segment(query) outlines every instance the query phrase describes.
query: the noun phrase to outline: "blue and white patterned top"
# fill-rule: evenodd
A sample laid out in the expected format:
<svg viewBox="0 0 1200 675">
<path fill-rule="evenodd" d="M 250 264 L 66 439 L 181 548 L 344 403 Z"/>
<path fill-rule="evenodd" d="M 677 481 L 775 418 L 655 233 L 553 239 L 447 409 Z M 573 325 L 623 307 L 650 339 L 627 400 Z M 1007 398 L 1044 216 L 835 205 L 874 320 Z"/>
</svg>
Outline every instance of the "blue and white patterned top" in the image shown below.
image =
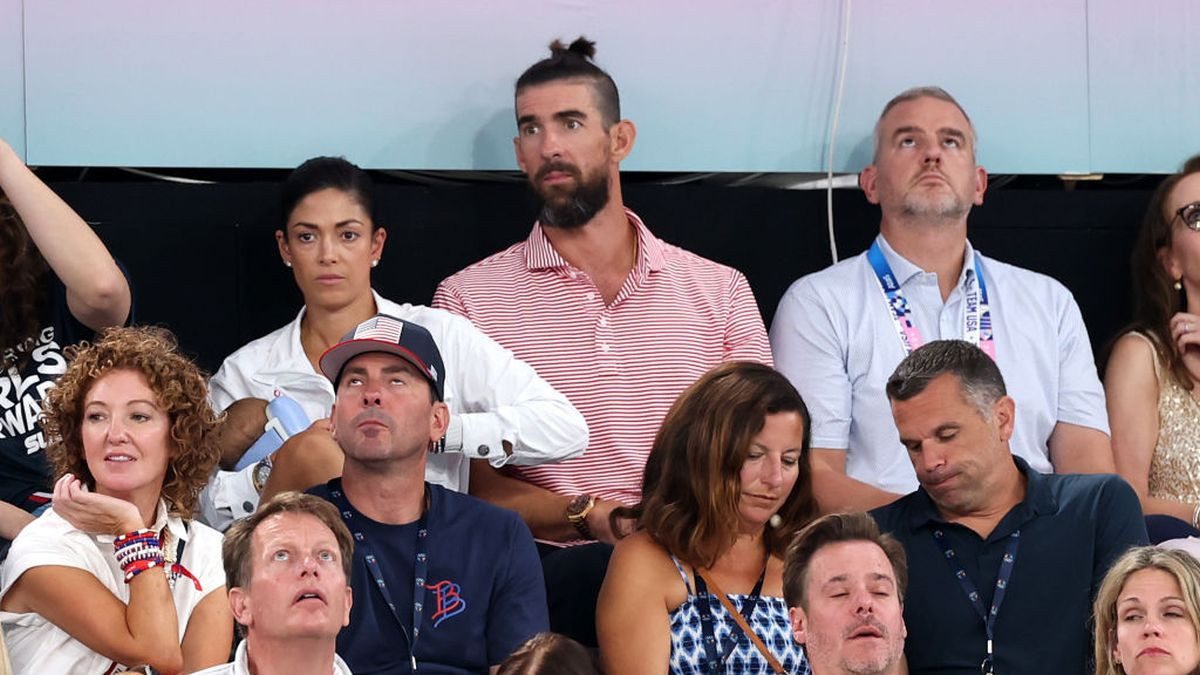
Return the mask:
<svg viewBox="0 0 1200 675">
<path fill-rule="evenodd" d="M 669 614 L 671 637 L 670 672 L 677 675 L 684 674 L 703 675 L 707 672 L 700 611 L 689 577 L 680 561 L 671 556 L 688 591 L 688 598 Z M 790 675 L 810 675 L 810 668 L 800 645 L 793 639 L 787 607 L 783 598 L 761 596 L 748 623 Z M 731 675 L 771 675 L 773 671 L 765 658 L 750 640 L 739 632 L 739 639 L 730 654 L 724 656 L 724 673 Z M 713 614 L 714 636 L 718 644 L 723 646 L 728 635 L 738 627 L 718 598 L 710 593 L 710 607 Z M 740 611 L 747 595 L 729 595 L 730 602 Z"/>
</svg>

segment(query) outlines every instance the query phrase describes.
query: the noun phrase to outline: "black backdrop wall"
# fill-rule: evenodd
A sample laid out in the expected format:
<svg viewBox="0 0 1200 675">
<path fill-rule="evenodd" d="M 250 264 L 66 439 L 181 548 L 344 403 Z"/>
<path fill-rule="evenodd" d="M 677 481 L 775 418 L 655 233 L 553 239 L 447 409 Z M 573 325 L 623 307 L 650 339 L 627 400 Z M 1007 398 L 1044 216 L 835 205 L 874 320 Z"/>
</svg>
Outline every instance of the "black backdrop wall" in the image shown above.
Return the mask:
<svg viewBox="0 0 1200 675">
<path fill-rule="evenodd" d="M 167 325 L 210 372 L 234 349 L 292 319 L 302 300 L 276 251 L 273 233 L 278 224 L 277 182 L 235 181 L 213 185 L 118 181 L 81 182 L 61 180 L 50 184 L 91 223 L 133 276 L 138 321 Z M 1055 179 L 1021 179 L 989 192 L 984 205 L 973 210 L 970 221 L 972 243 L 987 255 L 1052 275 L 1072 290 L 1080 305 L 1094 345 L 1099 349 L 1127 319 L 1129 300 L 1128 252 L 1155 179 L 1066 189 Z M 707 185 L 672 185 L 629 180 L 624 199 L 659 237 L 736 268 L 747 275 L 768 327 L 781 294 L 794 279 L 830 264 L 824 192 Z M 441 278 L 528 235 L 536 209 L 521 184 L 482 184 L 439 186 L 380 184 L 377 197 L 381 223 L 390 230 L 382 261 L 374 273 L 376 289 L 393 300 L 427 303 Z M 863 251 L 877 232 L 879 213 L 858 191 L 840 190 L 835 192 L 839 254 L 844 258 Z"/>
</svg>

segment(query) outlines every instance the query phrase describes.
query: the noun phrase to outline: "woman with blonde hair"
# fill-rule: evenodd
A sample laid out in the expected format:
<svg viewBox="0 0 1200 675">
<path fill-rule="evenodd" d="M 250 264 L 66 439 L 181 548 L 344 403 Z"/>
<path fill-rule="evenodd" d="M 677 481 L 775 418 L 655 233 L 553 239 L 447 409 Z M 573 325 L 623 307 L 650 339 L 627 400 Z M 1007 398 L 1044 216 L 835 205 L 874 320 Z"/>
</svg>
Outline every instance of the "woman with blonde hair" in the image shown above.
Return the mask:
<svg viewBox="0 0 1200 675">
<path fill-rule="evenodd" d="M 733 361 L 714 368 L 685 391 L 670 409 L 655 439 L 644 472 L 642 502 L 634 508 L 614 510 L 612 518 L 634 517 L 638 531 L 617 543 L 600 595 L 597 614 L 598 641 L 607 672 L 629 674 L 736 672 L 741 673 L 808 673 L 808 666 L 799 645 L 792 639 L 788 611 L 782 596 L 783 554 L 794 533 L 816 516 L 809 459 L 810 419 L 803 400 L 785 377 L 766 365 Z"/>
<path fill-rule="evenodd" d="M 217 459 L 211 435 L 218 423 L 207 401 L 206 380 L 194 364 L 179 352 L 172 334 L 159 328 L 119 328 L 106 330 L 94 344 L 71 350 L 72 362 L 48 397 L 43 423 L 52 440 L 48 453 L 56 474 L 52 507 L 18 534 L 0 574 L 0 617 L 15 672 L 108 673 L 145 665 L 159 672 L 190 672 L 228 661 L 233 626 L 226 597 L 220 534 L 189 519 L 199 493 Z"/>
<path fill-rule="evenodd" d="M 1096 674 L 1101 675 L 1140 675 L 1146 673 L 1165 675 L 1193 675 L 1200 671 L 1200 562 L 1184 551 L 1146 547 L 1130 549 L 1112 565 L 1101 585 L 1094 604 Z"/>
</svg>

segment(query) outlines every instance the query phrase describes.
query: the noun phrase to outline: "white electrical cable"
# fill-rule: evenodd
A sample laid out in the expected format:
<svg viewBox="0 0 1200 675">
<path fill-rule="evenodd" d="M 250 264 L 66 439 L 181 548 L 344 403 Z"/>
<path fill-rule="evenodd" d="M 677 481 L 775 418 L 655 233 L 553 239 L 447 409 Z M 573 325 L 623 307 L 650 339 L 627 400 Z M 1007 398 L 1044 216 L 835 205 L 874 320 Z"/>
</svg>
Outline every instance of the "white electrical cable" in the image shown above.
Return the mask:
<svg viewBox="0 0 1200 675">
<path fill-rule="evenodd" d="M 215 181 L 204 180 L 165 175 L 139 169 L 127 167 L 120 167 L 120 170 L 140 176 L 169 182 L 192 185 L 210 185 L 215 184 Z"/>
<path fill-rule="evenodd" d="M 847 57 L 850 29 L 852 0 L 844 0 L 843 32 L 839 59 L 837 83 L 834 104 L 831 116 L 831 124 L 827 146 L 827 223 L 832 263 L 838 263 L 838 256 L 834 228 L 833 203 L 833 168 L 836 137 L 840 115 L 847 65 Z"/>
</svg>

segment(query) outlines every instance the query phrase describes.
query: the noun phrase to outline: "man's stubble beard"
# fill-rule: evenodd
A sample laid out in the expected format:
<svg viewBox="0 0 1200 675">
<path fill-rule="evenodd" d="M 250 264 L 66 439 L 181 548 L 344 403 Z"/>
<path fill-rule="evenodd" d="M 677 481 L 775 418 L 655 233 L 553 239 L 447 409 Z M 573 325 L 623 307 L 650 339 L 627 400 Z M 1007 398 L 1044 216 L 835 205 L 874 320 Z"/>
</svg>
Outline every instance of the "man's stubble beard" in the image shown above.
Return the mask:
<svg viewBox="0 0 1200 675">
<path fill-rule="evenodd" d="M 970 205 L 951 192 L 930 198 L 909 194 L 904 197 L 902 208 L 902 214 L 907 218 L 920 218 L 941 221 L 958 221 L 965 217 L 970 209 Z"/>
</svg>

